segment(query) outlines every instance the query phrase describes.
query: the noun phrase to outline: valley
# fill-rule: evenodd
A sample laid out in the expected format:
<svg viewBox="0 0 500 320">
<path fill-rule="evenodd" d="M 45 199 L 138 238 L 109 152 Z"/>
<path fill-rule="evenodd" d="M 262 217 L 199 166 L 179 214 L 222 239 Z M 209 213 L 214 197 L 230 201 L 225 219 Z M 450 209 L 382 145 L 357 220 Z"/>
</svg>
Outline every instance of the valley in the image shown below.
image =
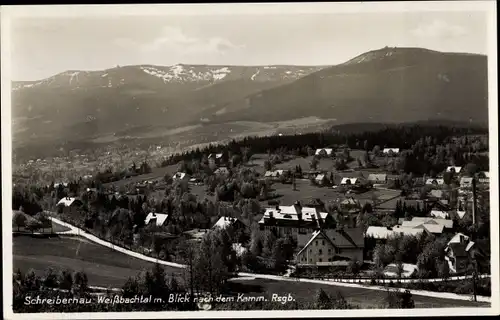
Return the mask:
<svg viewBox="0 0 500 320">
<path fill-rule="evenodd" d="M 310 67 L 300 66 L 263 66 L 257 67 L 229 66 L 178 65 L 168 67 L 145 65 L 117 67 L 101 71 L 68 71 L 40 81 L 13 83 L 12 99 L 14 151 L 19 159 L 29 160 L 25 155 L 29 149 L 36 158 L 57 155 L 75 149 L 97 149 L 114 144 L 145 147 L 160 144 L 176 149 L 221 142 L 244 136 L 301 133 L 327 129 L 331 126 L 354 123 L 401 123 L 432 120 L 466 122 L 475 125 L 487 125 L 488 114 L 487 109 L 486 56 L 477 55 L 446 53 L 417 48 L 386 48 L 368 52 L 339 65 Z M 458 95 L 450 94 L 457 91 L 464 94 Z"/>
</svg>

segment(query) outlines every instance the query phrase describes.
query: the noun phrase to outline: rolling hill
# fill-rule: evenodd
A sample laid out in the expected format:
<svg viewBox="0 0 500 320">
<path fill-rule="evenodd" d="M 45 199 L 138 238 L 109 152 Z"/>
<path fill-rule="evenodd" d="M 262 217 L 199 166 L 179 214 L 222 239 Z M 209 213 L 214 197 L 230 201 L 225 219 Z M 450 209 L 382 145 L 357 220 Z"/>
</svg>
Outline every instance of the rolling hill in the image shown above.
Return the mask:
<svg viewBox="0 0 500 320">
<path fill-rule="evenodd" d="M 21 146 L 24 142 L 49 141 L 56 138 L 69 140 L 78 139 L 93 139 L 103 135 L 138 127 L 159 125 L 169 127 L 175 127 L 194 120 L 198 121 L 202 110 L 233 101 L 262 90 L 289 83 L 322 67 L 276 66 L 266 66 L 258 67 L 177 65 L 169 67 L 147 66 L 132 66 L 118 67 L 102 71 L 68 71 L 40 81 L 24 82 L 16 82 L 12 84 L 12 99 L 13 127 L 15 144 Z"/>
<path fill-rule="evenodd" d="M 101 71 L 68 71 L 40 81 L 12 83 L 13 100 L 13 135 L 15 148 L 27 148 L 58 143 L 68 144 L 135 140 L 155 138 L 176 141 L 184 145 L 201 143 L 201 132 L 213 131 L 215 140 L 222 140 L 237 135 L 254 134 L 263 128 L 268 132 L 276 132 L 284 128 L 293 131 L 294 126 L 300 126 L 302 130 L 315 130 L 321 125 L 356 123 L 399 123 L 431 120 L 464 122 L 487 125 L 488 118 L 487 57 L 482 55 L 438 52 L 419 48 L 391 48 L 387 47 L 362 54 L 340 65 L 311 67 L 299 66 L 217 66 L 195 65 L 156 66 L 146 65 L 117 67 Z"/>
<path fill-rule="evenodd" d="M 475 123 L 487 123 L 488 118 L 487 103 L 487 61 L 485 56 L 465 54 L 446 53 L 414 48 L 385 48 L 361 55 L 343 64 L 323 69 L 289 84 L 263 91 L 225 105 L 218 108 L 225 110 L 224 115 L 218 115 L 216 110 L 207 110 L 207 116 L 213 121 L 224 123 L 236 119 L 250 121 L 272 121 L 293 119 L 312 114 L 322 118 L 335 118 L 338 123 L 367 122 L 403 122 L 439 119 L 457 121 L 471 121 Z"/>
</svg>

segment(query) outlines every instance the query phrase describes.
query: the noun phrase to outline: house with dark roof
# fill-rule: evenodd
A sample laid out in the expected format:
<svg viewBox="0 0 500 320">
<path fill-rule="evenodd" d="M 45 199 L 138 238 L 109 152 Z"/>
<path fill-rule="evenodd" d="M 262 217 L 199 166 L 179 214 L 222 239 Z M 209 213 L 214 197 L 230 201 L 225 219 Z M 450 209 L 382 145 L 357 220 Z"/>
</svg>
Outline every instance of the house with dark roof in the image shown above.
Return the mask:
<svg viewBox="0 0 500 320">
<path fill-rule="evenodd" d="M 298 253 L 296 257 L 297 266 L 333 266 L 339 261 L 363 261 L 364 249 L 364 240 L 362 228 L 340 228 L 338 229 L 332 229 L 318 230 L 313 232 L 309 240 L 305 245 Z"/>
<path fill-rule="evenodd" d="M 485 267 L 485 263 L 489 259 L 485 259 L 489 254 L 486 243 L 481 240 L 475 241 L 471 241 L 470 237 L 462 233 L 456 233 L 449 241 L 444 250 L 446 259 L 449 265 L 450 271 L 453 273 L 460 273 L 466 271 L 471 264 L 476 263 L 479 270 Z"/>
<path fill-rule="evenodd" d="M 74 197 L 65 197 L 61 199 L 60 199 L 58 203 L 56 204 L 57 212 L 62 213 L 62 212 L 67 213 L 72 213 L 76 212 L 83 206 L 83 202 L 79 199 Z"/>
<path fill-rule="evenodd" d="M 339 207 L 342 212 L 347 213 L 358 213 L 362 208 L 362 206 L 358 200 L 352 197 L 346 197 L 346 198 L 339 202 Z"/>
<path fill-rule="evenodd" d="M 457 273 L 466 271 L 469 263 L 469 251 L 471 248 L 470 242 L 465 240 L 462 242 L 455 243 L 450 243 L 445 249 L 445 258 L 448 262 L 449 268 L 452 273 Z"/>
<path fill-rule="evenodd" d="M 246 229 L 246 225 L 240 220 L 238 218 L 226 216 L 221 216 L 211 229 L 217 229 L 217 228 L 221 229 L 225 229 L 229 227 L 232 227 L 239 230 L 242 229 Z"/>
<path fill-rule="evenodd" d="M 296 238 L 300 235 L 306 235 L 322 228 L 328 228 L 333 227 L 335 223 L 332 216 L 327 212 L 321 211 L 319 207 L 306 207 L 301 205 L 300 202 L 296 202 L 293 206 L 279 206 L 268 208 L 265 211 L 263 216 L 259 222 L 260 230 L 273 232 L 275 235 L 280 236 L 291 235 Z"/>
</svg>

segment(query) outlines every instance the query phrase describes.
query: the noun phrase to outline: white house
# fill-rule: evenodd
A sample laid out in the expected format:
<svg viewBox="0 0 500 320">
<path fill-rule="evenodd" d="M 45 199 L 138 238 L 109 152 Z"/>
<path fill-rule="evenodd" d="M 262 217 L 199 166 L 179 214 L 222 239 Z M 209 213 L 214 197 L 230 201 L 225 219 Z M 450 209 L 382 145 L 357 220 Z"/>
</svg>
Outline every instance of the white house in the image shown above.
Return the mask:
<svg viewBox="0 0 500 320">
<path fill-rule="evenodd" d="M 473 178 L 471 177 L 462 177 L 460 180 L 460 187 L 463 188 L 468 188 L 472 187 L 472 182 Z"/>
<path fill-rule="evenodd" d="M 450 245 L 452 243 L 463 243 L 465 241 L 469 241 L 469 236 L 466 235 L 462 233 L 457 233 L 451 238 L 447 245 Z"/>
<path fill-rule="evenodd" d="M 67 187 L 68 185 L 68 183 L 64 182 L 60 183 L 54 183 L 54 188 L 58 188 L 61 184 L 62 187 Z"/>
<path fill-rule="evenodd" d="M 322 149 L 316 149 L 315 154 L 317 156 L 323 155 L 323 154 L 327 156 L 331 156 L 333 153 L 333 149 L 331 148 L 324 148 Z"/>
<path fill-rule="evenodd" d="M 60 199 L 56 206 L 60 206 L 69 207 L 74 205 L 78 205 L 82 203 L 78 198 L 72 197 L 65 197 L 61 199 Z"/>
<path fill-rule="evenodd" d="M 275 170 L 273 171 L 266 171 L 264 175 L 264 177 L 269 178 L 277 178 L 283 175 L 285 171 L 283 170 Z"/>
<path fill-rule="evenodd" d="M 416 229 L 421 229 L 433 234 L 441 234 L 447 229 L 453 229 L 453 220 L 444 219 L 440 218 L 420 217 L 413 217 L 412 221 L 403 221 L 401 226 Z"/>
<path fill-rule="evenodd" d="M 157 226 L 163 226 L 165 222 L 166 222 L 168 218 L 168 214 L 162 214 L 158 213 L 150 212 L 145 219 L 145 225 L 148 225 L 152 220 L 156 225 Z"/>
<path fill-rule="evenodd" d="M 315 181 L 318 185 L 322 185 L 326 183 L 327 181 L 326 175 L 324 174 L 319 174 L 315 177 Z"/>
<path fill-rule="evenodd" d="M 189 178 L 187 174 L 183 172 L 178 172 L 171 178 L 175 181 L 179 181 L 186 180 Z"/>
<path fill-rule="evenodd" d="M 393 230 L 394 234 L 409 236 L 409 235 L 416 236 L 423 233 L 424 231 L 425 230 L 421 228 L 417 228 L 410 226 L 411 227 L 405 226 L 398 225 L 394 226 L 392 230 Z"/>
<path fill-rule="evenodd" d="M 462 219 L 463 219 L 465 215 L 467 212 L 464 210 L 457 210 L 456 212 L 459 218 Z"/>
<path fill-rule="evenodd" d="M 430 178 L 426 180 L 425 184 L 428 185 L 444 185 L 444 179 L 440 178 Z"/>
<path fill-rule="evenodd" d="M 70 213 L 77 213 L 79 209 L 83 206 L 83 202 L 79 199 L 74 197 L 65 197 L 61 199 L 60 199 L 58 203 L 57 202 L 56 207 L 59 213 L 63 212 Z"/>
<path fill-rule="evenodd" d="M 449 216 L 448 212 L 443 211 L 439 210 L 432 210 L 430 213 L 431 216 L 436 218 L 447 219 L 449 218 Z"/>
<path fill-rule="evenodd" d="M 400 151 L 400 149 L 398 148 L 384 148 L 383 150 L 383 154 L 398 154 Z"/>
<path fill-rule="evenodd" d="M 357 185 L 355 184 L 359 181 L 358 178 L 349 178 L 346 177 L 342 178 L 342 179 L 340 184 L 343 185 Z"/>
<path fill-rule="evenodd" d="M 365 237 L 372 237 L 376 239 L 387 239 L 395 234 L 394 231 L 390 230 L 386 227 L 376 226 L 369 226 L 366 231 L 365 233 Z"/>
<path fill-rule="evenodd" d="M 462 167 L 456 166 L 449 166 L 446 168 L 446 172 L 454 172 L 458 174 L 461 171 Z"/>
</svg>

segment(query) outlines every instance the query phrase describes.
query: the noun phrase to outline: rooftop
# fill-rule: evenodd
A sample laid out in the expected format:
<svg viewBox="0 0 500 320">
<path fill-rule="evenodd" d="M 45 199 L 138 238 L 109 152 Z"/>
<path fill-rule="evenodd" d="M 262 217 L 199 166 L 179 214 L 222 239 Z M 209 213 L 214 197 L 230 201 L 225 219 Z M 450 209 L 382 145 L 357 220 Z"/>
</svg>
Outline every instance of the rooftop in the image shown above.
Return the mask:
<svg viewBox="0 0 500 320">
<path fill-rule="evenodd" d="M 145 219 L 145 224 L 148 225 L 151 220 L 155 221 L 157 226 L 163 226 L 168 217 L 168 214 L 165 214 L 150 212 Z"/>
</svg>

